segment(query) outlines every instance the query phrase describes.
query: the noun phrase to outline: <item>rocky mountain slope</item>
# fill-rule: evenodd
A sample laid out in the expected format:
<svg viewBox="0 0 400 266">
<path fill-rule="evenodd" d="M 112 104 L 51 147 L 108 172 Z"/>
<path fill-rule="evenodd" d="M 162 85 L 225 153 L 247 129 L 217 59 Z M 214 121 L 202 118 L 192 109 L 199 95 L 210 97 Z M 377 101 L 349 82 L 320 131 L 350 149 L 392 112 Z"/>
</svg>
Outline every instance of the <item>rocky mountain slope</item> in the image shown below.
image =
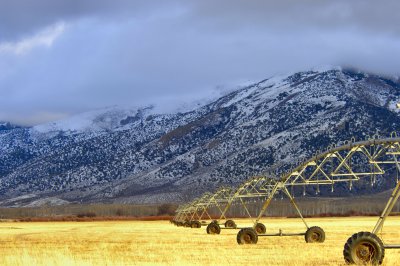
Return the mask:
<svg viewBox="0 0 400 266">
<path fill-rule="evenodd" d="M 0 199 L 2 205 L 55 204 L 69 202 L 177 202 L 191 198 L 222 185 L 236 185 L 251 176 L 265 172 L 272 166 L 280 165 L 277 171 L 281 171 L 302 158 L 308 157 L 317 150 L 350 138 L 363 139 L 378 132 L 382 135 L 390 135 L 391 131 L 399 130 L 400 118 L 396 105 L 400 100 L 400 81 L 348 70 L 332 69 L 324 71 L 309 71 L 264 80 L 233 92 L 210 103 L 188 112 L 169 114 L 157 114 L 152 107 L 134 109 L 110 108 L 94 111 L 65 120 L 29 128 L 6 126 L 0 127 Z M 382 182 L 380 191 L 390 184 Z"/>
</svg>

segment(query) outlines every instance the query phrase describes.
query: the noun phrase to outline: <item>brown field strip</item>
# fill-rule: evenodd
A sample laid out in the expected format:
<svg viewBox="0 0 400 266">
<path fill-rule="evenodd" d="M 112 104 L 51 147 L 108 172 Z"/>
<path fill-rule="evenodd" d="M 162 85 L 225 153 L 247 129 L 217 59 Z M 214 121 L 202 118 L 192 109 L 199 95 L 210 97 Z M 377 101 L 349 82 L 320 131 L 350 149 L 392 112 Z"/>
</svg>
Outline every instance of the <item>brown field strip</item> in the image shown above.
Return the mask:
<svg viewBox="0 0 400 266">
<path fill-rule="evenodd" d="M 326 233 L 326 241 L 321 244 L 306 244 L 303 236 L 287 237 L 261 237 L 257 245 L 240 246 L 236 242 L 237 230 L 223 230 L 221 235 L 207 235 L 204 227 L 197 229 L 175 227 L 167 221 L 138 221 L 74 222 L 37 222 L 33 223 L 17 222 L 10 223 L 6 222 L 0 223 L 0 265 L 126 265 L 285 265 L 344 265 L 342 253 L 344 243 L 354 233 L 361 231 L 371 231 L 377 219 L 376 217 L 345 217 L 341 218 L 318 218 L 308 219 L 309 225 L 322 227 Z M 285 232 L 300 232 L 305 231 L 300 219 L 278 219 L 266 219 L 262 222 L 267 226 L 267 233 L 276 233 L 280 228 Z M 390 217 L 386 223 L 383 231 L 379 235 L 387 244 L 400 242 L 400 217 Z M 384 265 L 400 265 L 400 250 L 386 250 Z M 238 226 L 250 224 L 248 220 L 237 220 Z"/>
</svg>

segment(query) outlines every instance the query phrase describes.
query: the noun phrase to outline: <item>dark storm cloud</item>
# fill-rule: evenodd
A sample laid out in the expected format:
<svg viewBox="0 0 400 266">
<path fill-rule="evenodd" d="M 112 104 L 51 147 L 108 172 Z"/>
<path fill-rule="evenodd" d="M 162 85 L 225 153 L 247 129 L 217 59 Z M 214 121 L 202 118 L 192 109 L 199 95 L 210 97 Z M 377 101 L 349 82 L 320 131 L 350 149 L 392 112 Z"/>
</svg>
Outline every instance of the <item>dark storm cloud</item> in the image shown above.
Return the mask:
<svg viewBox="0 0 400 266">
<path fill-rule="evenodd" d="M 146 1 L 134 0 L 67 0 L 15 0 L 11 1 L 3 0 L 0 3 L 0 27 L 1 37 L 17 35 L 26 32 L 30 32 L 60 20 L 71 20 L 86 17 L 99 17 L 112 19 L 130 17 L 142 18 L 156 14 L 161 11 L 167 13 L 172 9 L 181 7 L 187 11 L 186 21 L 191 25 L 203 25 L 209 23 L 209 27 L 221 30 L 248 26 L 261 28 L 270 27 L 297 29 L 303 27 L 323 28 L 348 27 L 354 26 L 362 30 L 400 33 L 398 10 L 400 10 L 400 2 L 396 0 L 387 0 L 378 2 L 369 0 L 338 0 L 334 1 L 328 0 L 282 0 L 278 1 L 254 0 L 201 0 L 171 0 L 167 1 L 157 0 Z"/>
<path fill-rule="evenodd" d="M 304 0 L 263 1 L 259 0 L 179 1 L 106 1 L 72 0 L 66 1 L 44 0 L 15 0 L 11 1 L 0 1 L 0 120 L 9 120 L 30 124 L 47 121 L 94 108 L 116 104 L 141 106 L 153 103 L 167 110 L 181 102 L 206 97 L 215 92 L 215 87 L 230 89 L 245 81 L 262 79 L 278 73 L 305 70 L 320 65 L 343 65 L 388 75 L 399 75 L 400 57 L 400 20 L 397 14 L 400 4 L 396 1 L 338 1 Z"/>
<path fill-rule="evenodd" d="M 21 35 L 32 33 L 36 30 L 47 26 L 61 20 L 67 21 L 90 17 L 96 17 L 104 19 L 116 19 L 116 17 L 130 17 L 134 16 L 138 17 L 145 16 L 152 12 L 156 11 L 161 8 L 173 7 L 173 2 L 169 3 L 159 0 L 146 1 L 132 0 L 39 0 L 0 0 L 0 39 L 21 37 Z"/>
<path fill-rule="evenodd" d="M 343 29 L 343 27 L 356 27 L 361 30 L 376 31 L 380 32 L 384 31 L 398 33 L 400 32 L 398 11 L 400 7 L 400 2 L 396 0 L 387 0 L 378 2 L 367 0 L 337 0 L 333 1 L 329 0 L 304 0 L 300 1 L 296 0 L 269 1 L 257 0 L 250 1 L 238 0 L 229 0 L 207 1 L 194 1 L 193 14 L 200 20 L 209 19 L 210 27 L 217 25 L 227 28 L 250 26 L 255 26 L 259 28 L 272 28 L 290 30 L 297 30 L 303 28 L 310 28 L 326 30 L 329 29 Z"/>
</svg>

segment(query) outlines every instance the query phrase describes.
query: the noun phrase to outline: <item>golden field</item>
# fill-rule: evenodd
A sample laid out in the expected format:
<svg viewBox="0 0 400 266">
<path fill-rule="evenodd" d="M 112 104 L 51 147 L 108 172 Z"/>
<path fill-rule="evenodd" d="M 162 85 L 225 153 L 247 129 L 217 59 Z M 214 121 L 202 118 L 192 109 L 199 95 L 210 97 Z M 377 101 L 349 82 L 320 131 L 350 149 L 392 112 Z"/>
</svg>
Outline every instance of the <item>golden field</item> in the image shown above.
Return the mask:
<svg viewBox="0 0 400 266">
<path fill-rule="evenodd" d="M 371 231 L 377 219 L 376 217 L 347 217 L 343 218 L 318 218 L 306 219 L 310 226 L 320 226 L 326 231 L 326 241 L 321 244 L 306 244 L 303 236 L 287 237 L 260 237 L 257 245 L 249 245 L 241 246 L 236 243 L 237 230 L 223 230 L 221 235 L 207 235 L 204 228 L 196 229 L 176 227 L 167 221 L 69 222 L 33 222 L 29 223 L 15 222 L 0 222 L 0 265 L 137 265 L 292 265 L 345 265 L 342 254 L 343 246 L 347 239 L 354 233 L 361 231 Z M 299 219 L 271 218 L 262 221 L 267 227 L 267 233 L 276 233 L 281 228 L 284 233 L 305 231 L 305 227 Z M 390 217 L 386 223 L 383 232 L 378 235 L 387 243 L 392 243 L 400 242 L 400 217 Z M 386 250 L 384 265 L 400 265 L 400 250 Z M 249 221 L 243 220 L 237 220 L 238 226 L 250 225 Z"/>
</svg>

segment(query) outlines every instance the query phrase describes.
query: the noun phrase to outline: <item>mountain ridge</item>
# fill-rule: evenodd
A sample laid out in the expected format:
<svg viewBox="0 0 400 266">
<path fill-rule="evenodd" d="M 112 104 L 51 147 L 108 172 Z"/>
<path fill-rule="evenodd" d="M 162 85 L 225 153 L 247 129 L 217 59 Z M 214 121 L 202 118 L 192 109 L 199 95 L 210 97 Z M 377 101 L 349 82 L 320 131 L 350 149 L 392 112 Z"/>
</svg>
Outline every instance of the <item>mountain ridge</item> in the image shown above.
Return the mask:
<svg viewBox="0 0 400 266">
<path fill-rule="evenodd" d="M 68 202 L 126 202 L 149 203 L 170 201 L 177 202 L 185 200 L 222 185 L 235 186 L 250 176 L 266 172 L 272 165 L 283 164 L 282 169 L 292 166 L 296 161 L 330 145 L 354 137 L 362 139 L 377 132 L 387 135 L 399 128 L 400 116 L 395 104 L 400 101 L 400 82 L 371 74 L 335 68 L 328 70 L 299 72 L 292 75 L 269 78 L 232 92 L 194 110 L 182 113 L 158 114 L 148 109 L 143 111 L 121 112 L 110 123 L 116 126 L 84 130 L 37 130 L 33 128 L 17 128 L 0 132 L 0 200 L 5 202 L 25 194 L 34 195 L 28 203 L 38 199 L 55 197 Z M 381 190 L 387 188 L 390 183 L 381 184 Z"/>
</svg>

